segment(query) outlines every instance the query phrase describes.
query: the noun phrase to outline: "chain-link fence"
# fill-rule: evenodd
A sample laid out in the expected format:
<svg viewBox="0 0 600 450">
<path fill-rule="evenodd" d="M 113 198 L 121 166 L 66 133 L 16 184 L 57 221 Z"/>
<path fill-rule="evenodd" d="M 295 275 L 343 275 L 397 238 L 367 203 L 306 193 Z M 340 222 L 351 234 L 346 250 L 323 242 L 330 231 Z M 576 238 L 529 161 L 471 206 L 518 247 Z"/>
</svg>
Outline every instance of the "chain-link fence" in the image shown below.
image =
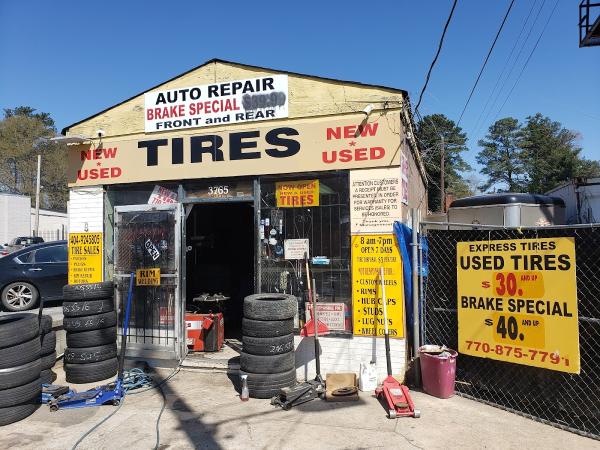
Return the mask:
<svg viewBox="0 0 600 450">
<path fill-rule="evenodd" d="M 457 359 L 456 388 L 458 394 L 514 412 L 530 418 L 600 440 L 600 226 L 576 227 L 561 227 L 526 229 L 460 229 L 440 230 L 430 224 L 422 226 L 422 235 L 426 237 L 428 245 L 428 276 L 423 278 L 424 308 L 424 342 L 431 344 L 444 344 L 452 348 L 458 348 L 457 274 L 457 242 L 564 237 L 574 237 L 575 243 L 580 357 L 580 375 L 462 354 Z"/>
</svg>

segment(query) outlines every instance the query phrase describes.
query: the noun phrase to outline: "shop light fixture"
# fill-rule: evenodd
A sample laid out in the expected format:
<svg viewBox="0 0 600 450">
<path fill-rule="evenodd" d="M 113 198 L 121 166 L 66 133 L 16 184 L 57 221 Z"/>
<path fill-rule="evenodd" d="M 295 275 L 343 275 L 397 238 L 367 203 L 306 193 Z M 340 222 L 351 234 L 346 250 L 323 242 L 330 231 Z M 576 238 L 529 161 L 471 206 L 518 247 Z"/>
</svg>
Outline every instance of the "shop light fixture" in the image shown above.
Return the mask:
<svg viewBox="0 0 600 450">
<path fill-rule="evenodd" d="M 50 141 L 58 143 L 69 144 L 80 144 L 86 142 L 92 141 L 93 138 L 86 137 L 79 135 L 76 135 L 72 136 L 57 136 L 49 139 Z"/>
</svg>

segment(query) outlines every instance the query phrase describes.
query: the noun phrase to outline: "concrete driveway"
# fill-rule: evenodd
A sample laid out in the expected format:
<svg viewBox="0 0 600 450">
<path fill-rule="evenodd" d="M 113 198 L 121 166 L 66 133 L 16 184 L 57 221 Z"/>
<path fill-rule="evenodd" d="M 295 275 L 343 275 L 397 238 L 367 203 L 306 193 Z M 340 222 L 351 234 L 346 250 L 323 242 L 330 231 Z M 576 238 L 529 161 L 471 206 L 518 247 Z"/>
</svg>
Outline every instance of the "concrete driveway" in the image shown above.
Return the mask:
<svg viewBox="0 0 600 450">
<path fill-rule="evenodd" d="M 181 370 L 163 386 L 165 397 L 157 390 L 127 396 L 123 405 L 114 415 L 84 440 L 77 449 L 150 449 L 155 447 L 157 419 L 160 415 L 160 449 L 201 449 L 364 449 L 368 448 L 399 449 L 494 448 L 599 449 L 599 442 L 564 431 L 491 407 L 459 397 L 440 400 L 415 391 L 413 398 L 423 416 L 419 419 L 408 418 L 388 420 L 380 402 L 363 392 L 358 402 L 332 403 L 316 400 L 286 412 L 272 407 L 267 400 L 240 401 L 227 374 L 204 372 L 196 370 Z M 3 427 L 0 433 L 0 447 L 26 449 L 70 449 L 85 432 L 117 409 L 112 406 L 52 412 L 43 405 L 37 412 L 23 421 Z M 58 382 L 65 379 L 63 371 L 57 366 Z M 171 371 L 161 371 L 158 375 L 166 377 Z"/>
</svg>

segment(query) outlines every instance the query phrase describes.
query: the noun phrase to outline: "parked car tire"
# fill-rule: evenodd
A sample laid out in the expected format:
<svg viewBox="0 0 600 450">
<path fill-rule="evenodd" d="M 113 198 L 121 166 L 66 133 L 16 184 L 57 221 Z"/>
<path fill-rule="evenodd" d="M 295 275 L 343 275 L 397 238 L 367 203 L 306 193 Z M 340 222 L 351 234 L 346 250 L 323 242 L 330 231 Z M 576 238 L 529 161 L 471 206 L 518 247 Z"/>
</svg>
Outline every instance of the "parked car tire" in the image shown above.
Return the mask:
<svg viewBox="0 0 600 450">
<path fill-rule="evenodd" d="M 83 348 L 66 348 L 64 354 L 64 362 L 71 364 L 84 364 L 103 361 L 117 357 L 117 344 L 115 343 L 105 345 Z"/>
<path fill-rule="evenodd" d="M 6 408 L 0 408 L 0 426 L 7 425 L 24 419 L 32 414 L 41 406 L 38 399 L 33 398 L 29 401 L 18 405 L 11 406 Z"/>
<path fill-rule="evenodd" d="M 19 404 L 32 399 L 37 396 L 40 397 L 41 393 L 41 379 L 39 378 L 21 385 L 0 391 L 0 408 L 4 408 Z"/>
<path fill-rule="evenodd" d="M 268 374 L 285 372 L 290 370 L 295 367 L 295 356 L 294 352 L 290 352 L 278 355 L 267 356 L 257 355 L 252 355 L 241 351 L 240 358 L 240 366 L 243 371 Z"/>
<path fill-rule="evenodd" d="M 47 370 L 53 368 L 56 362 L 56 355 L 57 357 L 56 351 L 53 352 L 47 355 L 45 355 L 40 358 L 41 362 L 41 370 Z"/>
<path fill-rule="evenodd" d="M 0 369 L 16 367 L 23 365 L 40 358 L 41 348 L 40 338 L 37 336 L 30 340 L 10 347 L 0 349 Z"/>
<path fill-rule="evenodd" d="M 49 333 L 52 329 L 53 324 L 53 320 L 51 316 L 49 315 L 42 315 L 40 323 L 40 334 L 43 335 Z"/>
<path fill-rule="evenodd" d="M 37 288 L 30 283 L 19 281 L 11 283 L 5 287 L 0 295 L 2 304 L 7 311 L 14 312 L 19 312 L 31 309 L 36 305 L 39 299 L 39 294 Z"/>
<path fill-rule="evenodd" d="M 92 300 L 108 298 L 112 298 L 114 295 L 114 283 L 111 281 L 107 281 L 103 282 L 86 284 L 64 285 L 63 289 L 63 296 L 64 300 Z"/>
<path fill-rule="evenodd" d="M 68 348 L 79 348 L 92 347 L 116 342 L 116 326 L 96 330 L 66 333 L 66 343 Z"/>
<path fill-rule="evenodd" d="M 63 320 L 63 328 L 68 332 L 76 332 L 94 330 L 115 326 L 117 322 L 117 315 L 115 311 L 111 311 L 109 312 L 96 314 L 87 316 L 69 317 L 65 317 Z"/>
<path fill-rule="evenodd" d="M 39 329 L 38 318 L 36 315 L 27 313 L 23 313 L 19 314 L 11 314 L 0 316 L 0 348 L 10 347 L 20 343 L 28 341 L 39 335 Z"/>
<path fill-rule="evenodd" d="M 242 336 L 243 351 L 250 354 L 257 355 L 274 355 L 286 353 L 294 350 L 294 337 L 293 333 L 287 334 L 289 335 L 270 337 L 262 337 Z"/>
<path fill-rule="evenodd" d="M 114 304 L 113 299 L 105 298 L 106 299 L 81 301 L 67 301 L 63 302 L 63 311 L 64 317 L 74 317 L 87 316 L 109 312 L 114 310 Z"/>
<path fill-rule="evenodd" d="M 251 319 L 272 321 L 274 320 L 293 319 L 297 311 L 297 301 L 295 296 L 286 294 L 255 294 L 247 296 L 244 300 L 243 311 L 244 317 Z"/>
<path fill-rule="evenodd" d="M 56 334 L 55 330 L 50 332 L 42 335 L 40 339 L 41 341 L 41 349 L 40 353 L 42 357 L 49 354 L 56 350 Z"/>
<path fill-rule="evenodd" d="M 72 383 L 87 383 L 105 380 L 115 375 L 118 369 L 118 362 L 117 357 L 104 361 L 86 364 L 71 364 L 65 363 L 64 367 L 66 376 L 66 381 Z"/>
<path fill-rule="evenodd" d="M 33 381 L 40 377 L 41 369 L 41 359 L 38 358 L 28 363 L 15 367 L 0 369 L 0 390 L 14 387 Z"/>
<path fill-rule="evenodd" d="M 287 335 L 293 332 L 294 323 L 293 319 L 288 319 L 275 321 L 255 320 L 246 318 L 242 318 L 242 333 L 244 336 L 263 337 L 271 337 Z"/>
<path fill-rule="evenodd" d="M 42 370 L 40 374 L 41 383 L 44 384 L 52 384 L 57 377 L 56 374 L 50 369 L 46 369 L 48 370 Z"/>
</svg>

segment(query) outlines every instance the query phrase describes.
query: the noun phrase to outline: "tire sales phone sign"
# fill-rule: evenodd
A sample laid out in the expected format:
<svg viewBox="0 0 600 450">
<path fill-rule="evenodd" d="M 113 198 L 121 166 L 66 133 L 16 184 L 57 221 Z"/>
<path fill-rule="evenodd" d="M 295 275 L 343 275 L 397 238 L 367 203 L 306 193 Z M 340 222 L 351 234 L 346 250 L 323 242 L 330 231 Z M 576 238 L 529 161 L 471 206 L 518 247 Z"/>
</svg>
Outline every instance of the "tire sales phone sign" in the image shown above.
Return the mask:
<svg viewBox="0 0 600 450">
<path fill-rule="evenodd" d="M 462 242 L 457 243 L 457 262 L 458 324 L 459 352 L 464 354 L 571 373 L 580 373 L 580 365 L 575 248 L 574 238 L 561 237 L 557 238 Z"/>
<path fill-rule="evenodd" d="M 94 283 L 103 281 L 103 234 L 100 232 L 88 232 L 86 233 L 70 233 L 68 244 L 68 284 L 83 284 Z"/>
</svg>

